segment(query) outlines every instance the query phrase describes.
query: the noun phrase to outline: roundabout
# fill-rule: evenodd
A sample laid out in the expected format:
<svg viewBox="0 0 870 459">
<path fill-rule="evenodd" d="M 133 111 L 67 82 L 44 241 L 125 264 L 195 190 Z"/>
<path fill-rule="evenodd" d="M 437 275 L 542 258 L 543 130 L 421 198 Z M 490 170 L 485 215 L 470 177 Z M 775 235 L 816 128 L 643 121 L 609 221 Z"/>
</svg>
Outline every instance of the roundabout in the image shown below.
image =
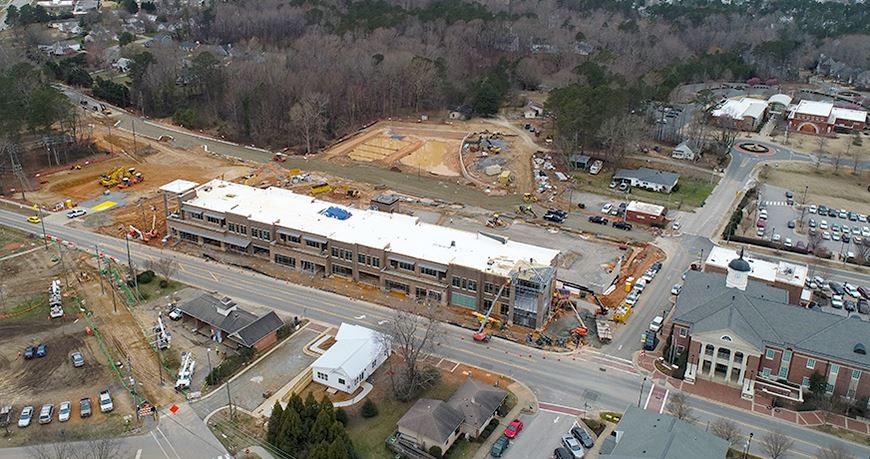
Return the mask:
<svg viewBox="0 0 870 459">
<path fill-rule="evenodd" d="M 747 142 L 737 144 L 737 148 L 743 151 L 748 153 L 761 154 L 767 154 L 771 152 L 770 148 L 764 145 L 757 143 Z"/>
</svg>

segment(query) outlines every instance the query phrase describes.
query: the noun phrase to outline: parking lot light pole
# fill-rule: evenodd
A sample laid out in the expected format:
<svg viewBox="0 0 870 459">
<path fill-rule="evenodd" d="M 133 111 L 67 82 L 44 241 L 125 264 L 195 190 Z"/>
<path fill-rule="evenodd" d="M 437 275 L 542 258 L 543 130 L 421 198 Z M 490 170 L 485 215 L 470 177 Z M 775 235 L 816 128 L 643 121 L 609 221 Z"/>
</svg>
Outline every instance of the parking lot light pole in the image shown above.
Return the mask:
<svg viewBox="0 0 870 459">
<path fill-rule="evenodd" d="M 640 388 L 638 400 L 638 408 L 640 408 L 643 390 L 645 385 L 645 381 L 648 379 L 645 377 L 644 377 Z"/>
</svg>

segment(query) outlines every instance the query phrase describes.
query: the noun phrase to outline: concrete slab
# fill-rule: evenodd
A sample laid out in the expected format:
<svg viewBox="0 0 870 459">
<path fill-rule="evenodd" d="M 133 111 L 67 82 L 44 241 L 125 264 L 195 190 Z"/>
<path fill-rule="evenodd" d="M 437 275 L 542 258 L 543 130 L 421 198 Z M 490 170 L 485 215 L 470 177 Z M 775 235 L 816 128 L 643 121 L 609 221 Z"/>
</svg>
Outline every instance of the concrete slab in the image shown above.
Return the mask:
<svg viewBox="0 0 870 459">
<path fill-rule="evenodd" d="M 96 212 L 123 205 L 126 203 L 127 195 L 126 193 L 117 191 L 110 191 L 106 194 L 103 194 L 96 198 L 79 203 L 79 207 L 86 209 L 90 212 Z"/>
</svg>

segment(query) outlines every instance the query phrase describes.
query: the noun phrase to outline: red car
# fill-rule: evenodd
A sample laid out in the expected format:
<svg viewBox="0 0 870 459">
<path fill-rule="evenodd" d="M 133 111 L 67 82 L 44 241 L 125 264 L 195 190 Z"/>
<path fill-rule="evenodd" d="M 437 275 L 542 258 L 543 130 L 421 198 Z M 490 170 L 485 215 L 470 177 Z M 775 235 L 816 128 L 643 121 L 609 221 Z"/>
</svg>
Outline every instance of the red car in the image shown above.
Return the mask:
<svg viewBox="0 0 870 459">
<path fill-rule="evenodd" d="M 522 421 L 518 419 L 514 419 L 505 430 L 504 436 L 510 439 L 514 439 L 522 430 L 524 425 Z"/>
</svg>

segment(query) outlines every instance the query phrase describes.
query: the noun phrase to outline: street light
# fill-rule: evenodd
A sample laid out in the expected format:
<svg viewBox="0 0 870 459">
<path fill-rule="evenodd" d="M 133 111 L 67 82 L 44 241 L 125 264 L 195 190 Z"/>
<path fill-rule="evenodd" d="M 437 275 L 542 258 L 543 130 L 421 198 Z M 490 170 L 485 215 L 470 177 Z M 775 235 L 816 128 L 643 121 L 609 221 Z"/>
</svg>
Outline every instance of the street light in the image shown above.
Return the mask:
<svg viewBox="0 0 870 459">
<path fill-rule="evenodd" d="M 645 384 L 645 382 L 647 379 L 648 378 L 644 377 L 641 385 L 638 400 L 638 408 L 640 407 L 641 403 L 642 395 Z"/>
<path fill-rule="evenodd" d="M 743 457 L 745 459 L 748 457 L 749 451 L 751 444 L 752 439 L 754 435 L 754 433 L 750 432 L 747 442 L 746 441 Z"/>
</svg>

